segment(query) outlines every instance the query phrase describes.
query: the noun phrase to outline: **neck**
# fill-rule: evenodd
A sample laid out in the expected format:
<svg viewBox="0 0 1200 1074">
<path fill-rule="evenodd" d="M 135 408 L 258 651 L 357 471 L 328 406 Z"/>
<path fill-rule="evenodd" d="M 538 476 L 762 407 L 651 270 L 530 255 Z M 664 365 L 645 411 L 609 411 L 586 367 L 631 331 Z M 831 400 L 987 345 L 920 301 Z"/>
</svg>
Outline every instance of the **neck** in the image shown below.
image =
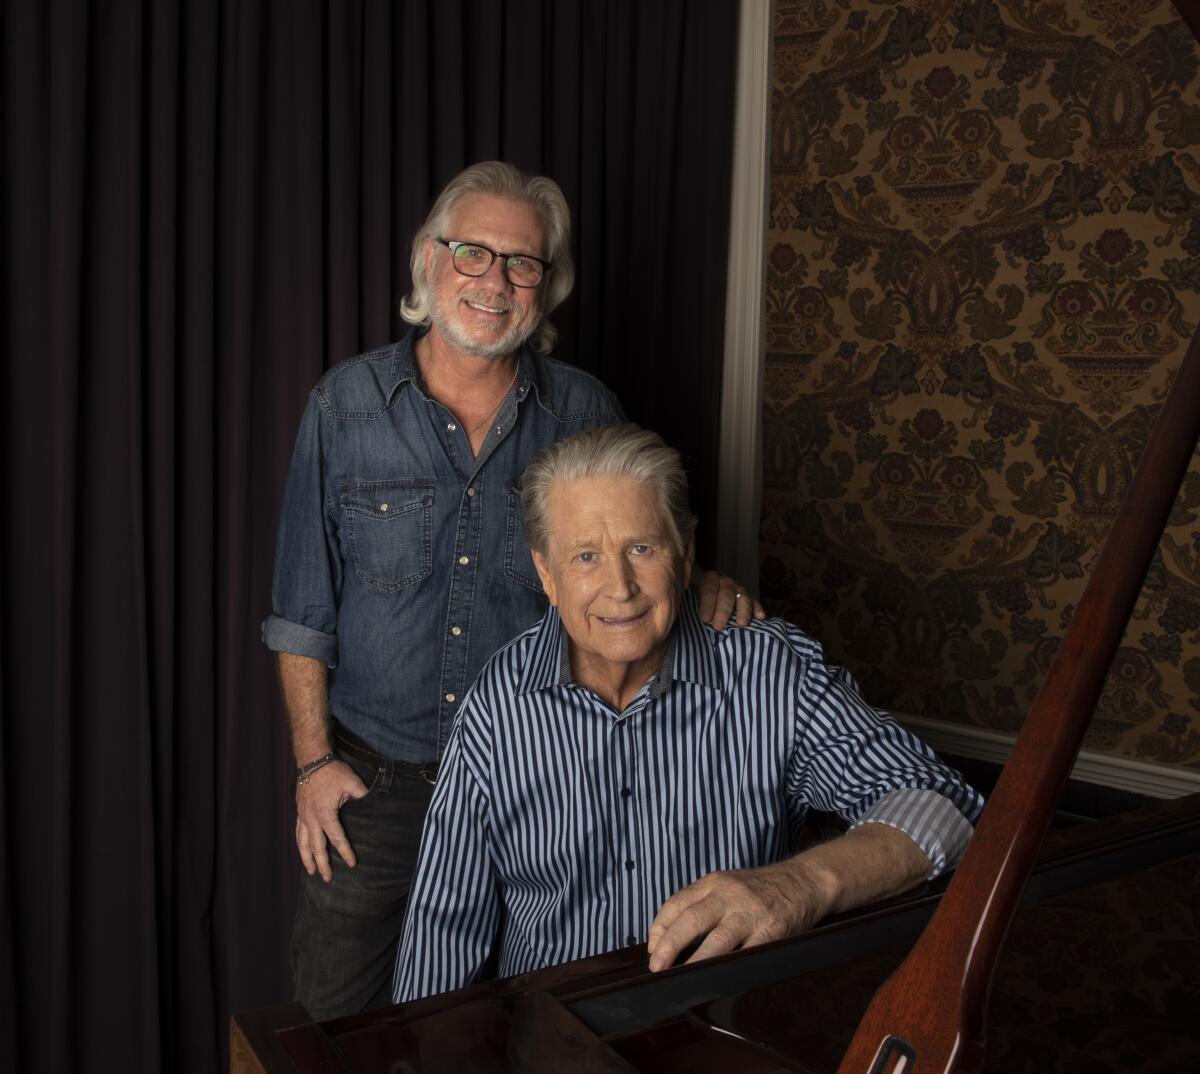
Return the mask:
<svg viewBox="0 0 1200 1074">
<path fill-rule="evenodd" d="M 513 382 L 517 369 L 517 357 L 515 351 L 499 358 L 489 358 L 465 353 L 452 347 L 433 330 L 417 341 L 414 350 L 426 391 L 465 420 L 473 408 L 493 400 Z"/>
<path fill-rule="evenodd" d="M 568 650 L 572 679 L 590 690 L 620 712 L 624 711 L 644 685 L 653 678 L 660 668 L 666 649 L 666 642 L 638 661 L 627 663 L 620 663 L 601 660 L 590 654 L 578 651 L 574 643 L 568 638 Z"/>
</svg>

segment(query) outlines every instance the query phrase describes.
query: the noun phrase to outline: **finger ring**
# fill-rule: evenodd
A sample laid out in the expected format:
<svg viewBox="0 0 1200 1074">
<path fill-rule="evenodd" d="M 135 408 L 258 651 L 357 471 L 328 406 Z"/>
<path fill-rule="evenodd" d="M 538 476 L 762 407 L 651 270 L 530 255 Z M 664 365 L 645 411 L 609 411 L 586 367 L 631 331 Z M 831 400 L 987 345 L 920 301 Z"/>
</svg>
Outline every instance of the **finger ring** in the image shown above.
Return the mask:
<svg viewBox="0 0 1200 1074">
<path fill-rule="evenodd" d="M 739 592 L 735 594 L 735 603 L 739 600 L 740 600 L 742 596 L 743 595 Z"/>
</svg>

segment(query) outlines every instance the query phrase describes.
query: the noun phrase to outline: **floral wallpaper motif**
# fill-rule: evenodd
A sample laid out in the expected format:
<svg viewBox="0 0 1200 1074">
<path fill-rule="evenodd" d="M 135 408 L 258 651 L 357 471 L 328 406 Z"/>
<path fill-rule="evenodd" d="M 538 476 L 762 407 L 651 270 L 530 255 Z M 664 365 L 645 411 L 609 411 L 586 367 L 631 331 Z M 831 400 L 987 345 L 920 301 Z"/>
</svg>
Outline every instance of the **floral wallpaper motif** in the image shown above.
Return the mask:
<svg viewBox="0 0 1200 1074">
<path fill-rule="evenodd" d="M 1167 0 L 776 0 L 760 585 L 774 611 L 800 623 L 857 673 L 875 704 L 1009 733 L 1019 728 L 1067 627 L 1167 388 L 1200 316 L 1200 47 Z M 1200 466 L 1190 470 L 1092 723 L 1086 748 L 1154 762 L 1200 767 Z"/>
</svg>

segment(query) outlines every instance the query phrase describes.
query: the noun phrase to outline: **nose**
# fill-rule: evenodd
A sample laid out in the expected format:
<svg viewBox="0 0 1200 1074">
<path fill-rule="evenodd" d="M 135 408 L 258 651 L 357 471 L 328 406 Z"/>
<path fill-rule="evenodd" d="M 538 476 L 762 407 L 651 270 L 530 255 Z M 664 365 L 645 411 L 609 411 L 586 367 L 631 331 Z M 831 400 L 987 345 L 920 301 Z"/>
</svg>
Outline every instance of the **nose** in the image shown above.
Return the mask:
<svg viewBox="0 0 1200 1074">
<path fill-rule="evenodd" d="M 499 257 L 495 257 L 485 273 L 475 278 L 475 282 L 486 285 L 496 291 L 507 291 L 512 290 L 512 286 L 508 278 L 502 261 Z"/>
<path fill-rule="evenodd" d="M 610 558 L 606 581 L 606 588 L 608 596 L 612 599 L 620 601 L 626 601 L 632 599 L 638 591 L 635 575 L 632 565 L 624 555 L 620 555 Z"/>
</svg>

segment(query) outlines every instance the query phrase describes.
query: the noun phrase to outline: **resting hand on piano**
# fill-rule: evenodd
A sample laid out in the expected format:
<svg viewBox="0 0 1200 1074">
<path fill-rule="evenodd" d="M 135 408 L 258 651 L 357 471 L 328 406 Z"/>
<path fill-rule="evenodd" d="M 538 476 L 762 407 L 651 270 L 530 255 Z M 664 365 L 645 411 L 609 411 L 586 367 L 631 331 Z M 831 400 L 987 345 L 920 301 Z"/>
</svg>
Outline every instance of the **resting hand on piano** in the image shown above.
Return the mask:
<svg viewBox="0 0 1200 1074">
<path fill-rule="evenodd" d="M 864 824 L 831 841 L 812 847 L 789 859 L 761 868 L 712 872 L 674 895 L 662 905 L 648 933 L 649 968 L 655 972 L 671 966 L 682 951 L 697 940 L 702 940 L 687 963 L 793 935 L 818 923 L 824 916 L 905 891 L 928 877 L 932 863 L 906 834 L 879 822 Z"/>
</svg>

